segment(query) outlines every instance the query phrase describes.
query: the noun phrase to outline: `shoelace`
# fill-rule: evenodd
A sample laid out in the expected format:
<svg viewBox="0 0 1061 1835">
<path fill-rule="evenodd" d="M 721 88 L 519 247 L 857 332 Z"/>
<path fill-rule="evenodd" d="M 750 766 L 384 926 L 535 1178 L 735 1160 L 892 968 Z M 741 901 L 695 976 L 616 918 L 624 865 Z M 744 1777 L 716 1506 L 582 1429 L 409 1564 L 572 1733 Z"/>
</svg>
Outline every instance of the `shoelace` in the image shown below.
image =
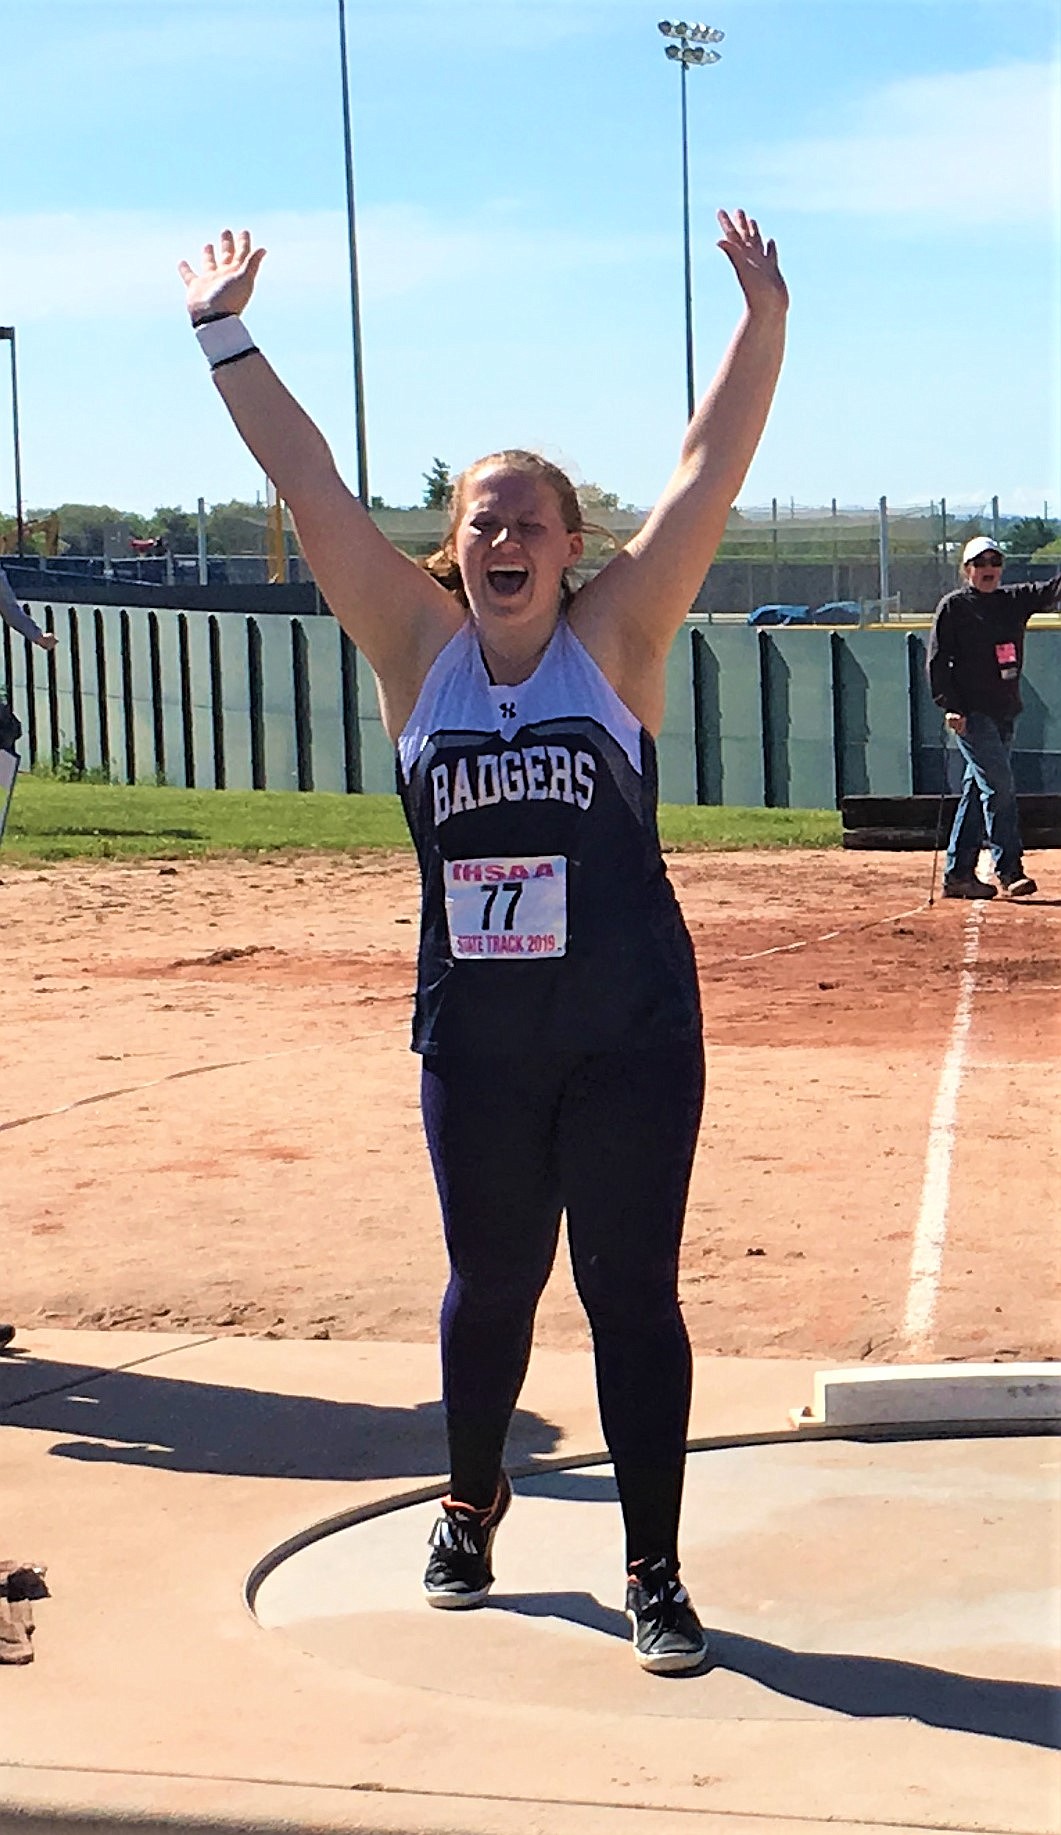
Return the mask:
<svg viewBox="0 0 1061 1835">
<path fill-rule="evenodd" d="M 432 1532 L 431 1542 L 433 1547 L 471 1558 L 481 1558 L 486 1531 L 483 1524 L 473 1516 L 447 1512 L 437 1522 Z"/>
<path fill-rule="evenodd" d="M 652 1620 L 659 1629 L 669 1629 L 674 1626 L 677 1616 L 677 1608 L 687 1603 L 688 1595 L 681 1583 L 671 1580 L 666 1582 L 657 1590 L 645 1595 L 641 1616 Z"/>
</svg>

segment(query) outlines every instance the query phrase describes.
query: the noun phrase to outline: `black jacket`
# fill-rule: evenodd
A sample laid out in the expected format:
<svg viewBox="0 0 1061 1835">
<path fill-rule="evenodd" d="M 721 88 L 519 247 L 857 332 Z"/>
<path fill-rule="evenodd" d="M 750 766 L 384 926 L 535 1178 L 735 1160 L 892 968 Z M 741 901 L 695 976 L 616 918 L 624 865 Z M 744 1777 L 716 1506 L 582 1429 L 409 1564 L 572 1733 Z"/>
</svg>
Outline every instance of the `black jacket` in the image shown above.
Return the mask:
<svg viewBox="0 0 1061 1835">
<path fill-rule="evenodd" d="M 982 712 L 1004 721 L 1013 720 L 1021 709 L 1019 682 L 1023 661 L 1025 627 L 1031 614 L 1057 605 L 1061 599 L 1061 573 L 1048 581 L 1004 587 L 985 594 L 968 585 L 944 597 L 937 608 L 929 641 L 927 665 L 932 699 L 947 713 L 966 714 Z"/>
</svg>

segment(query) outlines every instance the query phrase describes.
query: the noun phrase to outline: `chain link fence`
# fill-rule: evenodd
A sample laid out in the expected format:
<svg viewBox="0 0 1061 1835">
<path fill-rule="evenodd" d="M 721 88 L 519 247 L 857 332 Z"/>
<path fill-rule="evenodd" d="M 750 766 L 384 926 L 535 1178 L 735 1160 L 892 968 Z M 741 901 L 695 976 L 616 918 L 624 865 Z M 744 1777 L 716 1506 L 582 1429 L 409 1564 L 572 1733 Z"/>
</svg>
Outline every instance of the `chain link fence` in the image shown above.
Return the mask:
<svg viewBox="0 0 1061 1835">
<path fill-rule="evenodd" d="M 801 609 L 810 614 L 833 606 L 838 612 L 835 622 L 873 623 L 930 616 L 941 596 L 958 585 L 961 548 L 972 535 L 989 534 L 1007 557 L 1007 581 L 1043 577 L 1061 568 L 1059 525 L 1050 523 L 1045 503 L 1041 517 L 1007 513 L 997 497 L 980 504 L 950 504 L 945 498 L 922 505 L 892 505 L 882 496 L 874 507 L 840 505 L 835 498 L 828 507 L 799 505 L 793 500 L 732 511 L 718 555 L 696 601 L 696 611 L 714 616 L 745 619 L 759 608 Z M 1057 550 L 1053 560 L 1045 550 L 1051 542 Z"/>
<path fill-rule="evenodd" d="M 919 505 L 892 505 L 882 496 L 874 506 L 806 506 L 792 500 L 732 510 L 719 551 L 691 609 L 700 616 L 731 622 L 799 623 L 871 624 L 929 618 L 941 596 L 957 584 L 961 548 L 972 535 L 989 534 L 1007 557 L 1006 581 L 1047 577 L 1061 567 L 1061 521 L 1051 522 L 1045 503 L 1041 517 L 1009 513 L 996 497 L 979 504 L 936 502 Z M 270 512 L 265 506 L 245 518 L 251 552 L 194 555 L 132 556 L 114 541 L 105 556 L 10 556 L 4 560 L 18 591 L 32 590 L 24 572 L 80 578 L 163 586 L 254 587 L 280 579 L 312 587 L 312 578 L 290 526 L 270 528 Z M 644 509 L 604 507 L 594 501 L 585 507 L 591 526 L 579 578 L 590 578 L 643 524 Z M 420 508 L 374 510 L 376 524 L 399 549 L 418 559 L 439 547 L 447 522 L 446 511 Z M 65 589 L 57 580 L 50 590 L 60 595 Z M 267 553 L 270 533 L 276 553 Z"/>
</svg>

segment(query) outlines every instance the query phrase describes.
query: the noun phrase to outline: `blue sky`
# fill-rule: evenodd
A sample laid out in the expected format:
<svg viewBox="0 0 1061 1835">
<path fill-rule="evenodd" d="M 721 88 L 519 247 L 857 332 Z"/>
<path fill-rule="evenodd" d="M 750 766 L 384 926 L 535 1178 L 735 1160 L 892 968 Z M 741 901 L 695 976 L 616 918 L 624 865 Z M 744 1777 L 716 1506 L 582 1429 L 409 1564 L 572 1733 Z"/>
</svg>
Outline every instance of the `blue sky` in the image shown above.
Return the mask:
<svg viewBox="0 0 1061 1835">
<path fill-rule="evenodd" d="M 1053 0 L 714 0 L 704 18 L 726 33 L 720 64 L 688 80 L 697 382 L 706 386 L 738 316 L 737 288 L 715 244 L 714 208 L 744 204 L 777 238 L 793 295 L 789 353 L 769 425 L 741 502 L 948 502 L 1061 512 L 1059 19 Z M 500 445 L 531 445 L 638 506 L 654 500 L 677 456 L 685 407 L 678 68 L 667 62 L 653 7 L 636 0 L 413 0 L 402 7 L 348 0 L 371 489 L 394 503 L 416 502 L 435 454 L 456 468 Z M 0 322 L 17 326 L 25 502 L 106 501 L 129 510 L 254 496 L 265 483 L 228 424 L 186 326 L 175 264 L 225 224 L 248 225 L 269 250 L 247 322 L 281 374 L 323 427 L 348 478 L 355 478 L 355 446 L 336 0 L 0 0 L 4 71 L 0 134 Z M 14 507 L 6 352 L 0 345 L 0 509 Z"/>
</svg>

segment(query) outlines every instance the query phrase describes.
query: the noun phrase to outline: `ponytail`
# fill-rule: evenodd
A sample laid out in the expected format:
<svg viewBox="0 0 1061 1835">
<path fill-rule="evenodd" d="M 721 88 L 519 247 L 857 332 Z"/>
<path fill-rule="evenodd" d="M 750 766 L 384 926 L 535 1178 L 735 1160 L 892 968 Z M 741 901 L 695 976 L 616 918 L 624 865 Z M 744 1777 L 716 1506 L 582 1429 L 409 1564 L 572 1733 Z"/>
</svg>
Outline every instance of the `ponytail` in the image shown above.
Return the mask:
<svg viewBox="0 0 1061 1835">
<path fill-rule="evenodd" d="M 467 608 L 468 603 L 465 592 L 463 580 L 452 545 L 453 534 L 450 530 L 442 547 L 433 553 L 421 559 L 418 564 L 446 590 L 451 593 Z"/>
</svg>

